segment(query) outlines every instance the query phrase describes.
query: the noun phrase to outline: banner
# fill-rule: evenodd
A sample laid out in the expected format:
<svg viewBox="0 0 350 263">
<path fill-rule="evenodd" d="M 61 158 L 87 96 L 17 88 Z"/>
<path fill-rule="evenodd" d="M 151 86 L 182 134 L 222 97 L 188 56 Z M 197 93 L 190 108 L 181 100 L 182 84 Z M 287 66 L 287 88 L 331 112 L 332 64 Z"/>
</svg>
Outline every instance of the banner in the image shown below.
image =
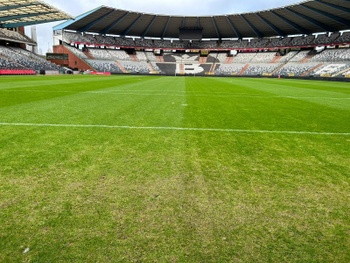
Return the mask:
<svg viewBox="0 0 350 263">
<path fill-rule="evenodd" d="M 33 70 L 12 70 L 0 69 L 0 75 L 34 75 L 37 73 Z"/>
</svg>

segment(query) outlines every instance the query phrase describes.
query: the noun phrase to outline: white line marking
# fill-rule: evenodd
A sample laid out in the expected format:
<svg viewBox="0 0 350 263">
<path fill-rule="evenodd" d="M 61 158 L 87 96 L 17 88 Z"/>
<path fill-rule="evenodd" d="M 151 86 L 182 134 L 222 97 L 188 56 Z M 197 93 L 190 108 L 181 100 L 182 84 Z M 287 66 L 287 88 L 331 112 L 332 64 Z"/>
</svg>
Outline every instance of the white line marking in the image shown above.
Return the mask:
<svg viewBox="0 0 350 263">
<path fill-rule="evenodd" d="M 235 129 L 208 128 L 200 128 L 172 127 L 168 127 L 136 126 L 128 126 L 108 125 L 86 124 L 60 124 L 38 123 L 13 123 L 1 122 L 0 126 L 18 126 L 41 127 L 52 127 L 75 128 L 93 128 L 116 129 L 123 129 L 146 130 L 162 130 L 185 131 L 192 131 L 215 132 L 238 133 L 250 133 L 273 134 L 286 134 L 309 135 L 333 135 L 350 136 L 350 132 L 322 132 L 300 131 L 289 131 L 267 130 L 257 130 Z"/>
</svg>

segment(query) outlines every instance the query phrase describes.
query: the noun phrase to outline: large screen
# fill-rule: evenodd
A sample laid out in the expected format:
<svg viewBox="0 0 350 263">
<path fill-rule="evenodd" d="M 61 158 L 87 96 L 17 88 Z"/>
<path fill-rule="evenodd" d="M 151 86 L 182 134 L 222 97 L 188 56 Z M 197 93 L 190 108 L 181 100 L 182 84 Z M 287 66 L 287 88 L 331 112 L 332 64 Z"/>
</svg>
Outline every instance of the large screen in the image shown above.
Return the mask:
<svg viewBox="0 0 350 263">
<path fill-rule="evenodd" d="M 46 55 L 46 59 L 49 60 L 68 60 L 68 54 L 60 53 L 47 53 Z"/>
</svg>

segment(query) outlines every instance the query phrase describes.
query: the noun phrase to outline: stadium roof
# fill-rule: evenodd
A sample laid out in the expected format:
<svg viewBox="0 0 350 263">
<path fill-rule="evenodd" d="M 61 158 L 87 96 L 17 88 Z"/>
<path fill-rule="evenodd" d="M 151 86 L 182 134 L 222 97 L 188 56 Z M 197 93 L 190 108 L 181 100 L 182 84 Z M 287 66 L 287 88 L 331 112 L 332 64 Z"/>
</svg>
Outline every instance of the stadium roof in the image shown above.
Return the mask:
<svg viewBox="0 0 350 263">
<path fill-rule="evenodd" d="M 7 28 L 13 28 L 17 27 L 44 23 L 64 20 L 73 18 L 71 16 L 41 1 L 33 0 L 0 0 L 0 27 Z"/>
<path fill-rule="evenodd" d="M 66 29 L 75 31 L 126 36 L 135 36 L 159 38 L 179 38 L 179 29 L 202 29 L 202 38 L 236 38 L 284 36 L 302 34 L 306 35 L 321 32 L 334 32 L 350 29 L 350 0 L 311 0 L 301 2 L 290 6 L 257 12 L 249 13 L 227 15 L 209 16 L 175 16 L 151 14 L 115 9 L 110 7 L 102 6 L 81 15 L 74 19 L 65 22 L 55 27 L 54 30 Z"/>
</svg>

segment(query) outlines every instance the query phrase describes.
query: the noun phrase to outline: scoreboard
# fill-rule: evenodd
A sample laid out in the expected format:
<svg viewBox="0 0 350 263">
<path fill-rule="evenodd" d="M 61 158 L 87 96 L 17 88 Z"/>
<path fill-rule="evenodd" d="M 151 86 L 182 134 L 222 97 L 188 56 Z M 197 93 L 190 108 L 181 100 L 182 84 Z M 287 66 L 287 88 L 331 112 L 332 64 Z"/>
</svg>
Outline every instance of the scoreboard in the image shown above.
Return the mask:
<svg viewBox="0 0 350 263">
<path fill-rule="evenodd" d="M 68 54 L 60 53 L 47 53 L 46 55 L 46 59 L 49 60 L 68 60 Z"/>
</svg>

